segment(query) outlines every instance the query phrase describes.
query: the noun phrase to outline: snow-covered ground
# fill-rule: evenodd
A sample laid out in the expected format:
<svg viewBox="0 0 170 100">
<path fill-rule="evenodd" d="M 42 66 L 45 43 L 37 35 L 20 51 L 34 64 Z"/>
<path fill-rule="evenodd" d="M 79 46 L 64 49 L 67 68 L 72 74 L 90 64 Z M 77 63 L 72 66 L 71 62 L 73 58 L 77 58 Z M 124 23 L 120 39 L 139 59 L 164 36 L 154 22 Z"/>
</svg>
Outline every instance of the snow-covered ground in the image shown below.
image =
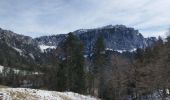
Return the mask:
<svg viewBox="0 0 170 100">
<path fill-rule="evenodd" d="M 0 73 L 2 73 L 4 68 L 5 67 L 0 65 Z"/>
<path fill-rule="evenodd" d="M 71 92 L 61 92 L 51 91 L 39 90 L 35 89 L 21 88 L 1 88 L 0 91 L 0 97 L 2 97 L 3 98 L 2 100 L 100 100 L 98 99 L 90 96 L 86 96 Z M 1 100 L 1 98 L 0 99 Z"/>
<path fill-rule="evenodd" d="M 4 92 L 0 92 L 0 100 L 12 100 L 12 99 L 8 93 Z"/>
</svg>

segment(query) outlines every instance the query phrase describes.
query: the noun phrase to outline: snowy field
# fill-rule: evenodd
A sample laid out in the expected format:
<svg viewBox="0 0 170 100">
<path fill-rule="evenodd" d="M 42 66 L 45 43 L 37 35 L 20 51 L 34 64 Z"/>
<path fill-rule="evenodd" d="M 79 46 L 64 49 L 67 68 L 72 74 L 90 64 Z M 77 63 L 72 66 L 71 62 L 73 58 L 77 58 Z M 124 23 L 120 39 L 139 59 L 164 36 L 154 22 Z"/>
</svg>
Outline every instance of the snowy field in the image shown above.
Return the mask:
<svg viewBox="0 0 170 100">
<path fill-rule="evenodd" d="M 81 95 L 76 93 L 68 92 L 59 92 L 51 91 L 39 90 L 35 89 L 21 88 L 1 88 L 0 91 L 0 100 L 100 100 L 93 97 Z"/>
</svg>

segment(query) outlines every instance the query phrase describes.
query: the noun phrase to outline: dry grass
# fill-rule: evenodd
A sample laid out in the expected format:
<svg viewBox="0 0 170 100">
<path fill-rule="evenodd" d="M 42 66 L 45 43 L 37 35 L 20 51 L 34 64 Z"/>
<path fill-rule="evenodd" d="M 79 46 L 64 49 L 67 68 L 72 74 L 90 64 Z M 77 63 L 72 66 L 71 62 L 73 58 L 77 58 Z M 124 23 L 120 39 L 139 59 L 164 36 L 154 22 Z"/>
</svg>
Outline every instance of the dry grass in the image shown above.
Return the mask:
<svg viewBox="0 0 170 100">
<path fill-rule="evenodd" d="M 4 85 L 0 85 L 0 88 L 11 88 L 9 87 Z"/>
<path fill-rule="evenodd" d="M 64 100 L 72 100 L 72 99 L 66 96 L 59 94 L 60 97 Z"/>
<path fill-rule="evenodd" d="M 32 100 L 37 100 L 39 99 L 35 96 L 29 93 L 19 92 L 18 91 L 14 92 L 9 91 L 8 93 L 10 93 L 10 95 L 12 98 L 12 100 L 30 100 L 31 99 Z M 29 98 L 29 99 L 28 99 L 28 98 Z"/>
<path fill-rule="evenodd" d="M 52 91 L 36 90 L 32 89 L 18 88 L 0 88 L 0 90 L 3 90 L 1 91 L 8 94 L 6 95 L 9 95 L 12 99 L 13 100 L 56 100 L 56 98 L 60 100 L 75 100 L 77 98 L 80 100 L 88 100 L 88 98 L 84 99 L 86 98 L 82 95 L 77 94 L 73 93 L 69 92 L 71 93 L 65 93 Z M 90 99 L 89 97 L 89 100 L 99 100 L 97 99 Z"/>
</svg>

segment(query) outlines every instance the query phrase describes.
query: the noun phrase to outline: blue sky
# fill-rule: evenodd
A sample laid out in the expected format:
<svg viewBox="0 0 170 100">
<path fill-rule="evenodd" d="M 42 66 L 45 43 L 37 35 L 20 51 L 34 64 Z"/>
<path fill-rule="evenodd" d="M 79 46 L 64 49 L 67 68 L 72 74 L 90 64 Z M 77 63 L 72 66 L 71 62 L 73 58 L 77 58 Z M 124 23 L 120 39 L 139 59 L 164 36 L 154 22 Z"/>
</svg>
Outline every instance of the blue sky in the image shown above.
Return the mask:
<svg viewBox="0 0 170 100">
<path fill-rule="evenodd" d="M 116 25 L 117 24 L 123 24 L 138 29 L 145 37 L 149 36 L 153 36 L 164 35 L 170 25 L 170 12 L 169 14 L 170 6 L 170 0 L 0 0 L 0 27 L 6 29 L 14 31 L 14 32 L 34 37 L 43 35 L 47 35 L 65 33 L 79 29 L 85 28 L 92 28 L 101 27 L 110 24 Z"/>
</svg>

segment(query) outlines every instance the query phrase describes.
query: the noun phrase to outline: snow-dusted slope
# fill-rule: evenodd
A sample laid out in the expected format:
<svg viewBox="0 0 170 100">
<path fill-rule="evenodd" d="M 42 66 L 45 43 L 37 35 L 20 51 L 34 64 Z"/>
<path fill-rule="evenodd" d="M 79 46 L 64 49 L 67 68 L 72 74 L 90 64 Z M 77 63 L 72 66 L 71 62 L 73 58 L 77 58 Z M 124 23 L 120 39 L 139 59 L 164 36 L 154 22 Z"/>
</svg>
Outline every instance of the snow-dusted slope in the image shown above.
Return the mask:
<svg viewBox="0 0 170 100">
<path fill-rule="evenodd" d="M 51 91 L 39 90 L 35 89 L 21 88 L 4 88 L 0 89 L 0 95 L 3 95 L 0 97 L 5 98 L 1 100 L 100 100 L 89 96 L 87 96 L 81 95 L 76 93 L 68 92 L 59 92 Z"/>
</svg>

